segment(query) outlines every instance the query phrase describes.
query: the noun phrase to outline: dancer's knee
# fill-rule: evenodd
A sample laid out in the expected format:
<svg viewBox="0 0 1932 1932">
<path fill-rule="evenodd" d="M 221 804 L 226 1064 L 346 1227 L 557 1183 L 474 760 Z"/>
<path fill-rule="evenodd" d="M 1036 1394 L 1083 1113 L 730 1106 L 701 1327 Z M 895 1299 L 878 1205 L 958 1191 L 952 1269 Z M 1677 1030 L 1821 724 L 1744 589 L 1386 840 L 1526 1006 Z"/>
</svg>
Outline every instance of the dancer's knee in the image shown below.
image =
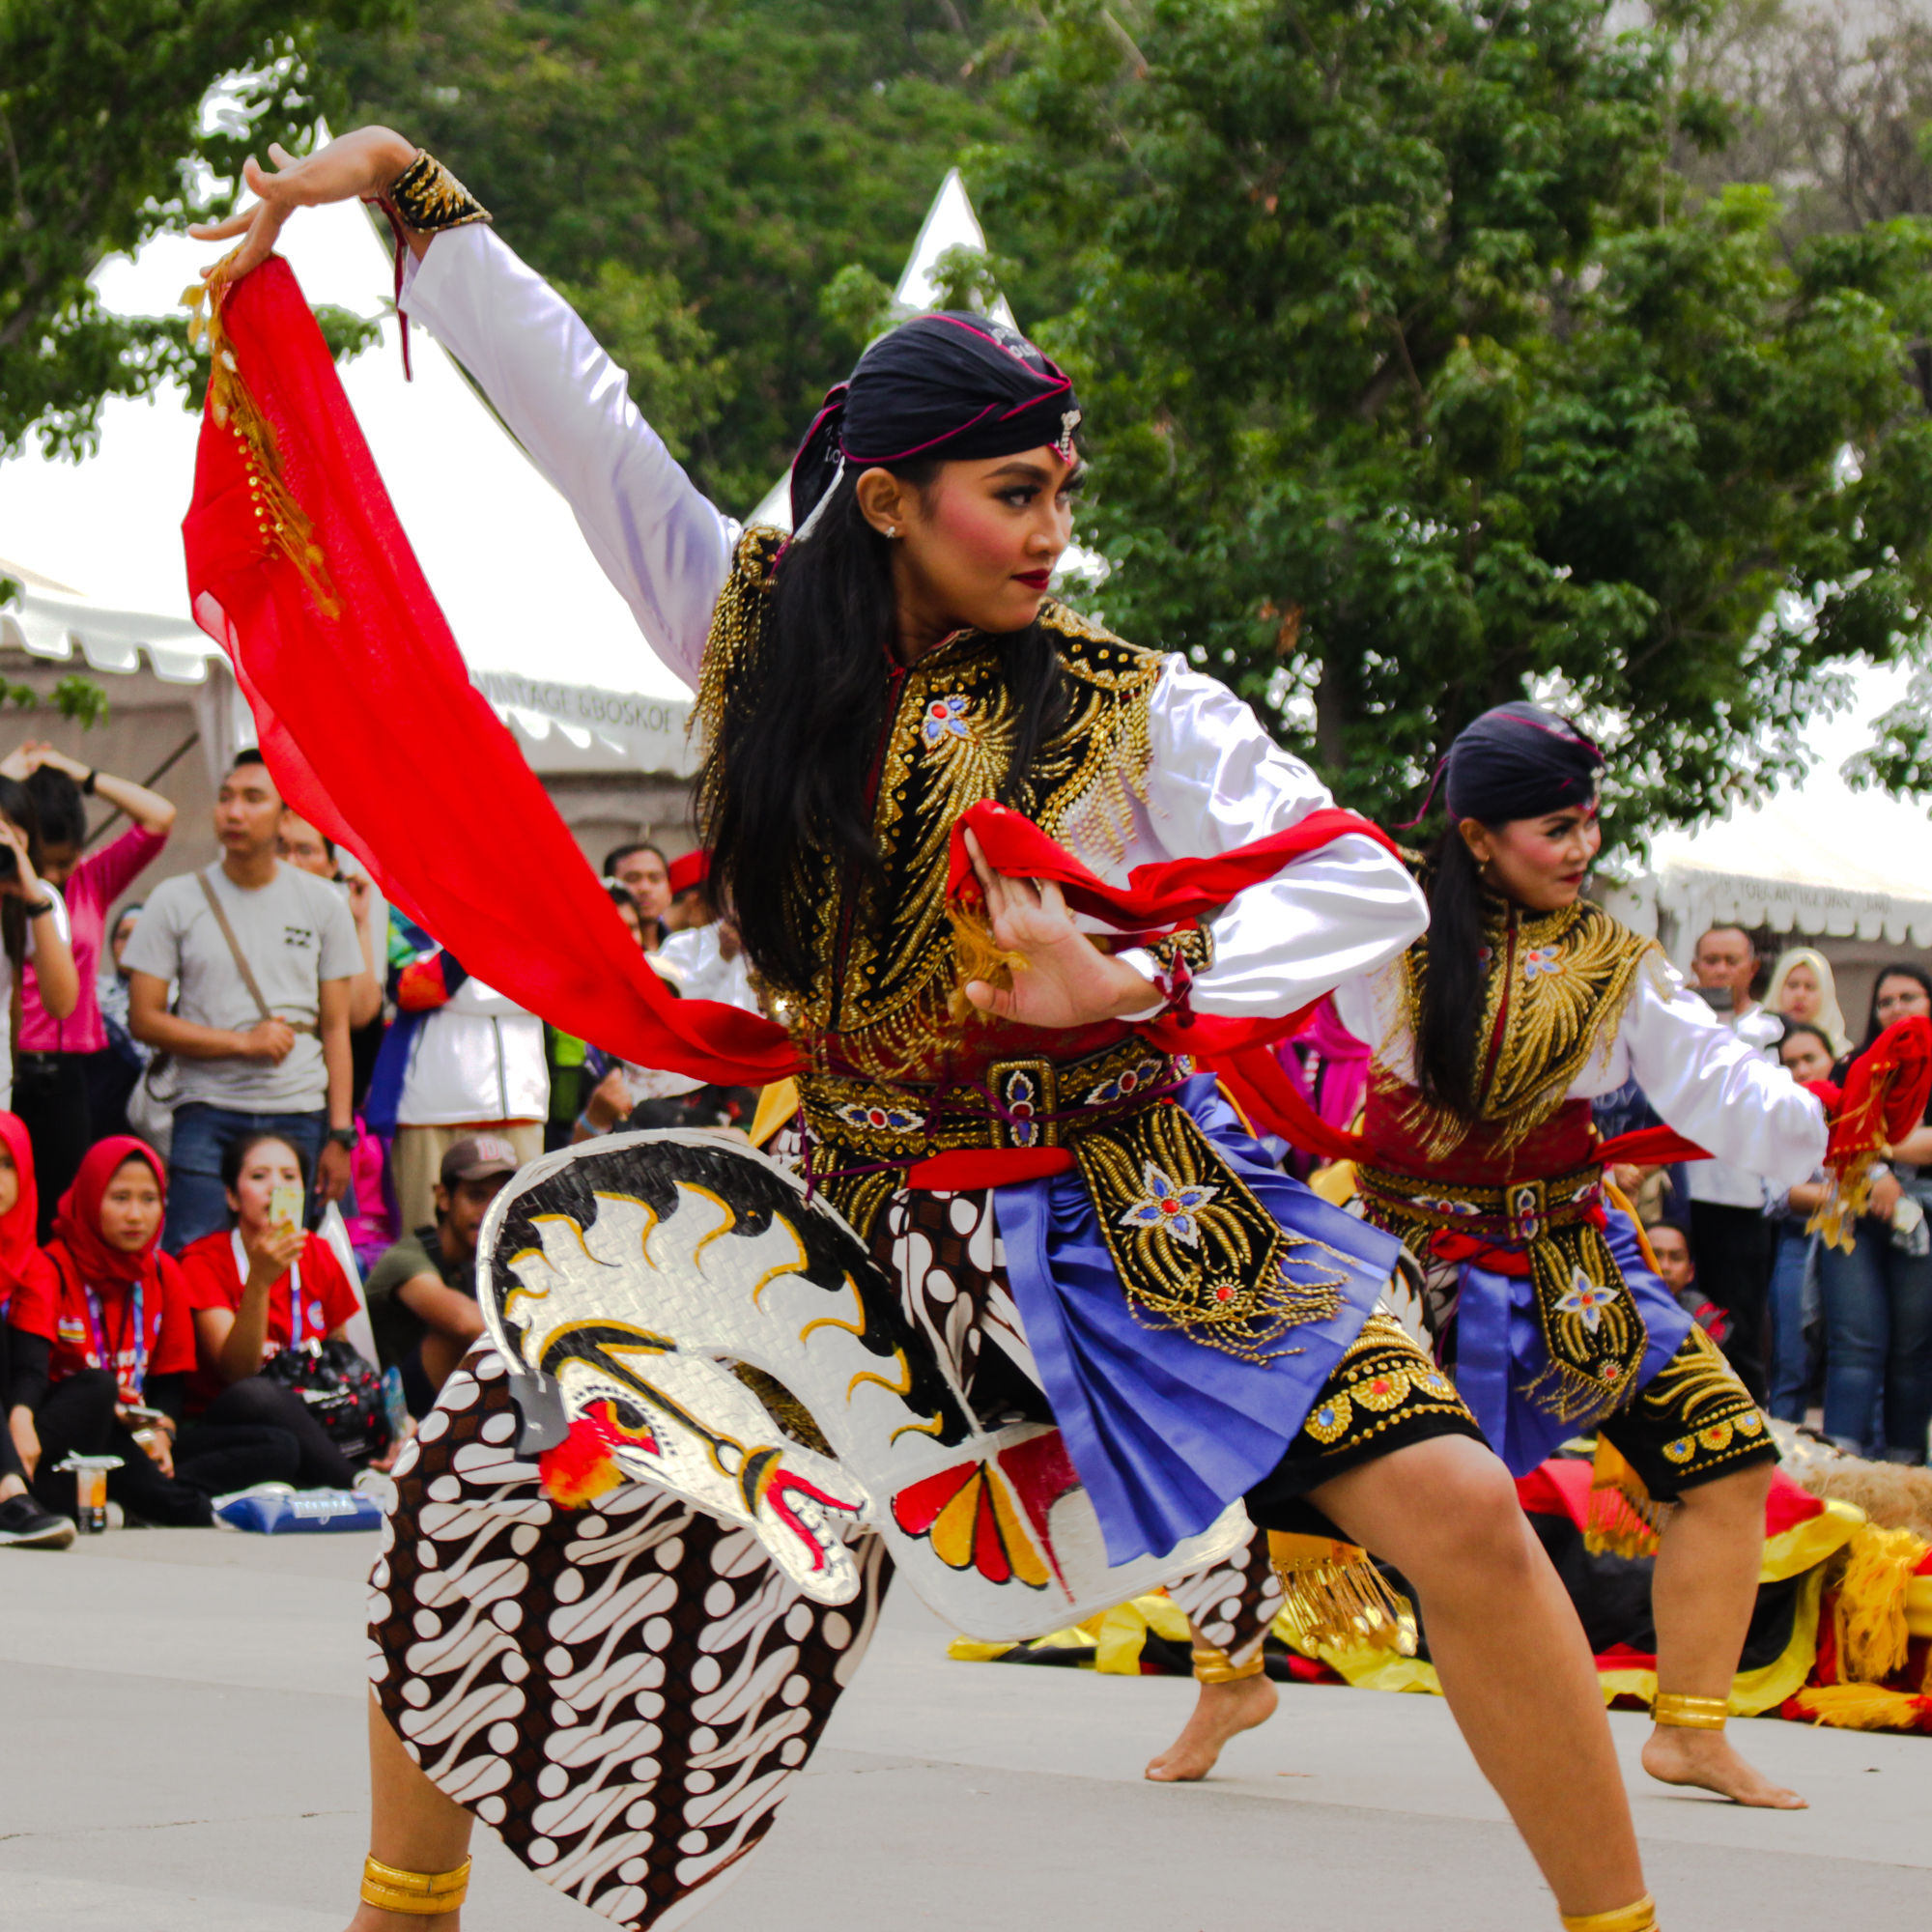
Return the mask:
<svg viewBox="0 0 1932 1932">
<path fill-rule="evenodd" d="M 1755 1525 L 1762 1522 L 1762 1513 L 1772 1486 L 1775 1465 L 1769 1461 L 1748 1465 L 1681 1491 L 1678 1507 L 1688 1515 L 1706 1520 L 1738 1519 Z"/>
<path fill-rule="evenodd" d="M 1418 1445 L 1419 1466 L 1406 1474 L 1415 1500 L 1405 1537 L 1408 1551 L 1391 1559 L 1419 1588 L 1430 1595 L 1462 1588 L 1488 1590 L 1524 1580 L 1541 1552 L 1526 1525 L 1515 1484 L 1501 1461 L 1483 1445 L 1460 1436 Z"/>
</svg>

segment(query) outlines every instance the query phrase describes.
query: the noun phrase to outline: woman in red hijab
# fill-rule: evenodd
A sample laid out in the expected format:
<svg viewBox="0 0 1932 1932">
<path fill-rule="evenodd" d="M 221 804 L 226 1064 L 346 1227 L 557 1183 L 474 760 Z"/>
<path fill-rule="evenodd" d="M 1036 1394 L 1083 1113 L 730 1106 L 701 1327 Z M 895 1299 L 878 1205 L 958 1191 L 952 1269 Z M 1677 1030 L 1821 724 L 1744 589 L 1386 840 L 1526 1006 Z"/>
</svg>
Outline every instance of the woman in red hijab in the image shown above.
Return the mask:
<svg viewBox="0 0 1932 1932">
<path fill-rule="evenodd" d="M 5 1407 L 8 1427 L 0 1430 L 0 1548 L 68 1548 L 74 1539 L 73 1522 L 42 1508 L 28 1490 L 32 1469 L 22 1452 L 23 1441 L 38 1453 L 31 1409 L 15 1402 L 14 1364 L 7 1321 L 27 1282 L 34 1282 L 32 1293 L 41 1293 L 52 1270 L 35 1241 L 38 1197 L 31 1141 L 24 1122 L 12 1112 L 0 1112 L 0 1406 Z"/>
<path fill-rule="evenodd" d="M 8 1313 L 15 1366 L 12 1419 L 26 1422 L 15 1437 L 34 1469 L 33 1492 L 43 1506 L 68 1515 L 73 1508 L 72 1479 L 55 1466 L 71 1453 L 121 1456 L 124 1465 L 108 1475 L 108 1493 L 133 1520 L 160 1526 L 192 1526 L 212 1521 L 211 1495 L 266 1480 L 290 1480 L 298 1457 L 292 1436 L 273 1429 L 224 1431 L 177 1463 L 174 1438 L 196 1356 L 187 1285 L 177 1263 L 158 1248 L 165 1206 L 165 1167 L 155 1151 L 133 1136 L 114 1136 L 91 1148 L 58 1208 L 44 1272 L 22 1286 Z"/>
</svg>

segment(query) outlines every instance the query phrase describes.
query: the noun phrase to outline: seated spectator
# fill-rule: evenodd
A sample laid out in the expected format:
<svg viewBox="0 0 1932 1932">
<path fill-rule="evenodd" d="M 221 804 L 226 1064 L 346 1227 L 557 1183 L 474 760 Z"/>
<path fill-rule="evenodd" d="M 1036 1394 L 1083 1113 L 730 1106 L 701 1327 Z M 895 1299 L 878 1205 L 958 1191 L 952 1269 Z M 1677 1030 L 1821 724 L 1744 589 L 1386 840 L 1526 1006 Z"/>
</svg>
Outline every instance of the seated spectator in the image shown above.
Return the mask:
<svg viewBox="0 0 1932 1932">
<path fill-rule="evenodd" d="M 0 1406 L 5 1407 L 8 1426 L 0 1429 L 0 1547 L 64 1548 L 74 1541 L 74 1522 L 41 1507 L 28 1489 L 29 1471 L 14 1435 L 9 1310 L 15 1296 L 24 1291 L 43 1294 L 50 1265 L 36 1244 L 37 1195 L 31 1140 L 23 1123 L 12 1113 L 0 1113 Z M 22 1437 L 32 1442 L 31 1411 L 21 1411 Z"/>
<path fill-rule="evenodd" d="M 111 1128 L 117 1081 L 97 989 L 107 910 L 164 848 L 176 819 L 176 807 L 155 791 L 79 763 L 42 742 L 29 742 L 0 765 L 0 774 L 23 781 L 35 803 L 44 878 L 64 895 L 78 998 L 66 1011 L 44 1002 L 38 965 L 30 960 L 23 975 L 14 1104 L 34 1138 L 41 1185 L 41 1240 L 49 1238 L 54 1207 L 71 1183 L 85 1150 Z M 88 795 L 97 796 L 130 819 L 127 829 L 86 856 Z M 104 1082 L 102 1118 L 96 1120 L 96 1095 Z"/>
<path fill-rule="evenodd" d="M 604 859 L 603 876 L 625 887 L 635 896 L 643 924 L 646 952 L 654 952 L 670 931 L 664 920 L 671 898 L 668 863 L 660 848 L 642 840 L 614 847 Z"/>
<path fill-rule="evenodd" d="M 410 1412 L 418 1417 L 426 1415 L 448 1376 L 485 1332 L 474 1281 L 478 1235 L 491 1203 L 521 1163 L 516 1148 L 500 1136 L 481 1135 L 457 1143 L 442 1156 L 435 1188 L 435 1221 L 401 1238 L 378 1264 L 364 1290 L 382 1368 L 399 1367 Z"/>
<path fill-rule="evenodd" d="M 471 977 L 454 956 L 392 910 L 391 923 L 407 939 L 404 963 L 391 969 L 397 1017 L 384 1041 L 366 1105 L 367 1123 L 377 1133 L 392 1134 L 390 1176 L 404 1229 L 430 1224 L 439 1164 L 451 1147 L 483 1133 L 512 1144 L 519 1160 L 534 1159 L 542 1151 L 550 1099 L 544 1023 L 509 998 Z"/>
<path fill-rule="evenodd" d="M 1765 998 L 1766 1008 L 1785 1021 L 1816 1026 L 1829 1044 L 1833 1062 L 1852 1049 L 1837 998 L 1833 972 L 1827 958 L 1815 949 L 1800 947 L 1786 950 L 1776 961 Z"/>
<path fill-rule="evenodd" d="M 627 928 L 641 950 L 645 947 L 646 936 L 642 916 L 637 896 L 629 888 L 612 879 L 606 879 L 604 883 L 607 893 L 617 909 Z"/>
<path fill-rule="evenodd" d="M 1681 1226 L 1665 1219 L 1645 1223 L 1644 1231 L 1659 1276 L 1679 1303 L 1694 1316 L 1704 1305 L 1704 1298 L 1696 1290 L 1696 1270 L 1686 1233 Z"/>
<path fill-rule="evenodd" d="M 1820 1284 L 1827 1335 L 1823 1433 L 1838 1447 L 1866 1458 L 1918 1465 L 1926 1462 L 1928 1426 L 1932 1426 L 1932 1231 L 1925 1216 L 1932 1208 L 1932 1108 L 1927 1120 L 1898 1140 L 1874 1179 L 1866 1213 L 1857 1221 L 1851 1253 L 1824 1245 L 1819 1254 Z M 1862 1050 L 1868 1050 L 1885 1027 L 1907 1016 L 1932 1014 L 1932 978 L 1912 962 L 1886 965 L 1876 980 Z"/>
<path fill-rule="evenodd" d="M 213 818 L 224 854 L 218 867 L 162 882 L 152 895 L 126 952 L 134 1037 L 176 1057 L 181 1068 L 180 1098 L 175 1111 L 167 1243 L 174 1251 L 227 1223 L 222 1159 L 229 1145 L 260 1130 L 279 1132 L 305 1154 L 319 1199 L 337 1201 L 347 1189 L 354 1143 L 349 987 L 363 959 L 349 908 L 334 888 L 281 861 L 277 848 L 283 805 L 258 751 L 241 753 L 219 788 Z M 167 1008 L 170 984 L 180 985 L 178 1011 Z"/>
<path fill-rule="evenodd" d="M 123 1465 L 107 1474 L 107 1492 L 132 1521 L 160 1526 L 203 1526 L 212 1520 L 212 1496 L 267 1481 L 293 1482 L 300 1460 L 294 1438 L 281 1428 L 241 1428 L 200 1432 L 191 1455 L 175 1443 L 195 1360 L 193 1321 L 182 1268 L 160 1246 L 166 1193 L 164 1165 L 149 1147 L 131 1137 L 116 1137 L 90 1149 L 56 1216 L 54 1239 L 44 1252 L 51 1269 L 38 1290 L 16 1294 L 9 1315 L 14 1362 L 11 1416 L 36 1498 L 48 1512 L 75 1514 L 74 1478 L 57 1467 L 70 1454 L 118 1456 Z"/>
<path fill-rule="evenodd" d="M 266 1361 L 306 1339 L 347 1340 L 346 1325 L 358 1310 L 357 1298 L 327 1242 L 294 1219 L 274 1219 L 277 1193 L 298 1204 L 306 1197 L 307 1178 L 299 1151 L 279 1135 L 259 1133 L 231 1144 L 224 1153 L 223 1177 L 233 1225 L 193 1241 L 180 1256 L 194 1322 L 198 1366 L 187 1392 L 186 1410 L 194 1425 L 183 1447 L 191 1451 L 207 1429 L 263 1425 L 288 1431 L 300 1452 L 295 1482 L 301 1488 L 350 1488 L 356 1472 L 295 1390 L 261 1374 Z"/>
<path fill-rule="evenodd" d="M 72 952 L 68 911 L 58 890 L 45 882 L 35 803 L 24 782 L 0 774 L 0 1012 L 11 1009 L 15 991 L 29 970 L 34 971 L 40 998 L 46 1011 L 59 1020 L 73 1014 L 81 989 Z M 0 1025 L 0 1109 L 11 1109 L 14 1081 L 13 1028 Z"/>
<path fill-rule="evenodd" d="M 126 1109 L 134 1086 L 153 1059 L 153 1049 L 134 1038 L 129 1029 L 128 979 L 123 963 L 124 952 L 136 925 L 142 907 L 137 900 L 123 907 L 107 933 L 107 943 L 97 967 L 96 999 L 108 1045 L 106 1052 L 96 1060 L 90 1093 L 90 1111 L 97 1139 L 128 1132 Z"/>
</svg>

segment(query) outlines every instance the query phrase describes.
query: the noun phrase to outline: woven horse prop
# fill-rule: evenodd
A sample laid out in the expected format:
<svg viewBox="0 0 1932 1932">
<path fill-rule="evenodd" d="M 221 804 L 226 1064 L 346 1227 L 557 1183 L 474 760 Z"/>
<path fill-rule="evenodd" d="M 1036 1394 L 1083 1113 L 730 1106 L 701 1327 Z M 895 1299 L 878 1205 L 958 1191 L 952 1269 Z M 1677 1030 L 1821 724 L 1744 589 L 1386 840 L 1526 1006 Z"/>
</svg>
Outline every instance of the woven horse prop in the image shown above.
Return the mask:
<svg viewBox="0 0 1932 1932">
<path fill-rule="evenodd" d="M 850 1603 L 861 1585 L 850 1539 L 877 1533 L 918 1595 L 957 1629 L 992 1641 L 1046 1634 L 1217 1560 L 1244 1543 L 1250 1528 L 1239 1505 L 1168 1553 L 1109 1566 L 1097 1519 L 1056 1428 L 1037 1422 L 983 1427 L 940 1351 L 905 1313 L 890 1279 L 841 1216 L 776 1160 L 726 1137 L 692 1130 L 619 1135 L 545 1157 L 519 1173 L 495 1201 L 479 1239 L 478 1294 L 490 1336 L 504 1357 L 521 1420 L 520 1454 L 534 1456 L 552 1499 L 578 1507 L 625 1480 L 658 1485 L 718 1519 L 751 1527 L 783 1575 L 816 1602 Z"/>
</svg>

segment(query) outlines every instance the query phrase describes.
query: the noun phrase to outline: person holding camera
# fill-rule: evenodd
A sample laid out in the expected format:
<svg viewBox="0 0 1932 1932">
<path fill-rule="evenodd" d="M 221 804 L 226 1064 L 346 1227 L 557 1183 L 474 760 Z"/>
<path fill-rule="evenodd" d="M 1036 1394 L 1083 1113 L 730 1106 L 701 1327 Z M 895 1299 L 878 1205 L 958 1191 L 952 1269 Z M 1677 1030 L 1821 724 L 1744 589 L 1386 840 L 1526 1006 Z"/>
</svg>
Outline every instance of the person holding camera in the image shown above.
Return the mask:
<svg viewBox="0 0 1932 1932">
<path fill-rule="evenodd" d="M 32 1136 L 42 1182 L 40 1239 L 50 1237 L 54 1206 L 70 1184 L 89 1145 L 117 1122 L 128 1083 L 111 1046 L 97 991 L 108 910 L 165 846 L 176 818 L 176 806 L 151 789 L 86 765 L 43 741 L 28 741 L 0 764 L 0 774 L 23 783 L 35 806 L 43 862 L 41 875 L 63 895 L 78 994 L 71 1009 L 48 1003 L 40 961 L 28 961 L 23 974 L 14 1100 Z M 117 837 L 89 852 L 87 801 L 97 797 L 131 821 Z"/>
<path fill-rule="evenodd" d="M 0 771 L 0 1012 L 11 1008 L 14 987 L 32 974 L 39 1003 L 58 1020 L 73 1015 L 80 999 L 80 982 L 71 944 L 69 913 L 58 890 L 46 882 L 36 802 L 25 783 Z M 0 1108 L 12 1109 L 14 1078 L 11 1027 L 0 1026 Z"/>
<path fill-rule="evenodd" d="M 258 1131 L 231 1144 L 223 1155 L 223 1180 L 232 1225 L 196 1239 L 180 1256 L 193 1317 L 198 1366 L 188 1387 L 186 1409 L 198 1433 L 234 1425 L 277 1427 L 294 1437 L 300 1459 L 294 1481 L 300 1488 L 350 1489 L 356 1471 L 295 1389 L 263 1371 L 282 1350 L 300 1350 L 306 1341 L 347 1341 L 346 1325 L 358 1311 L 357 1298 L 327 1241 L 302 1225 L 308 1179 L 302 1153 L 286 1137 Z"/>
<path fill-rule="evenodd" d="M 1768 1398 L 1767 1360 L 1768 1306 L 1775 1231 L 1767 1215 L 1766 1182 L 1757 1172 L 1716 1158 L 1690 1165 L 1690 1241 L 1705 1296 L 1727 1320 L 1720 1347 L 1755 1401 L 1762 1405 Z M 1691 985 L 1736 1037 L 1772 1060 L 1783 1024 L 1757 1005 L 1751 993 L 1761 965 L 1749 934 L 1736 925 L 1719 925 L 1705 932 L 1696 942 L 1691 964 Z"/>
</svg>

